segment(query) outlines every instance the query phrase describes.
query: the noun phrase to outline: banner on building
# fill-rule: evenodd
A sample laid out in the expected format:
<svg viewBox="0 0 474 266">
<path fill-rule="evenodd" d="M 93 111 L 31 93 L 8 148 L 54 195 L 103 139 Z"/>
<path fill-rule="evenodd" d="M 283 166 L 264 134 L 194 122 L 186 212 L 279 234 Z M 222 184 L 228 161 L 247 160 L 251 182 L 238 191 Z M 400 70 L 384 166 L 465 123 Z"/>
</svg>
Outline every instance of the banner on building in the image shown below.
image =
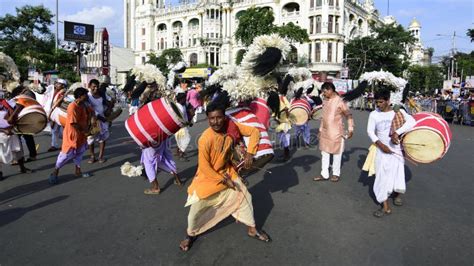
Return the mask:
<svg viewBox="0 0 474 266">
<path fill-rule="evenodd" d="M 336 93 L 337 92 L 340 94 L 345 94 L 349 89 L 350 91 L 349 82 L 350 81 L 343 79 L 333 79 L 332 82 L 334 85 L 336 89 Z"/>
<path fill-rule="evenodd" d="M 211 69 L 207 68 L 187 68 L 184 73 L 177 75 L 181 78 L 208 78 L 211 73 Z"/>
</svg>

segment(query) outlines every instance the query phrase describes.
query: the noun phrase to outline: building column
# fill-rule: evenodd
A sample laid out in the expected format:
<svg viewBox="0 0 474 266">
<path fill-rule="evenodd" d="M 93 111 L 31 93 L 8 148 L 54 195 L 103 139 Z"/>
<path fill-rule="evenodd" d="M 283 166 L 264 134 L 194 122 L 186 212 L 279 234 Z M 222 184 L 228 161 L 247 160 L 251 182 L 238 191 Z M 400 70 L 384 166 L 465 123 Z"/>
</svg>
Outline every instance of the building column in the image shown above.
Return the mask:
<svg viewBox="0 0 474 266">
<path fill-rule="evenodd" d="M 312 41 L 312 45 L 311 56 L 310 54 L 311 58 L 311 62 L 315 63 L 319 63 L 316 60 L 315 56 L 316 54 L 316 41 Z"/>
<path fill-rule="evenodd" d="M 137 38 L 135 28 L 136 30 L 135 17 L 135 0 L 131 0 L 130 5 L 131 14 L 130 25 L 130 42 L 131 48 L 132 50 L 136 50 L 136 42 Z"/>
</svg>

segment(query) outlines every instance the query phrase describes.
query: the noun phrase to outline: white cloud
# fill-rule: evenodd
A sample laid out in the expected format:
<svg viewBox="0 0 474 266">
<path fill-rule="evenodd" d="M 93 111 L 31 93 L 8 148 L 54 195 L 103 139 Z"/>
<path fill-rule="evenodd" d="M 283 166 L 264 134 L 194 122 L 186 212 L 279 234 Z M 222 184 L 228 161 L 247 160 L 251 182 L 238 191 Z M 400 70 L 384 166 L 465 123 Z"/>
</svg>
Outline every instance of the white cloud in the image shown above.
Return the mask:
<svg viewBox="0 0 474 266">
<path fill-rule="evenodd" d="M 62 20 L 85 23 L 89 24 L 93 24 L 97 27 L 103 27 L 110 23 L 117 16 L 117 12 L 111 7 L 107 6 L 103 6 L 99 7 L 94 7 L 82 10 L 74 14 L 64 16 L 59 18 Z"/>
<path fill-rule="evenodd" d="M 417 8 L 414 8 L 410 9 L 401 9 L 397 11 L 397 15 L 404 17 L 412 17 L 419 16 L 425 13 L 424 11 L 426 10 L 418 8 Z"/>
</svg>

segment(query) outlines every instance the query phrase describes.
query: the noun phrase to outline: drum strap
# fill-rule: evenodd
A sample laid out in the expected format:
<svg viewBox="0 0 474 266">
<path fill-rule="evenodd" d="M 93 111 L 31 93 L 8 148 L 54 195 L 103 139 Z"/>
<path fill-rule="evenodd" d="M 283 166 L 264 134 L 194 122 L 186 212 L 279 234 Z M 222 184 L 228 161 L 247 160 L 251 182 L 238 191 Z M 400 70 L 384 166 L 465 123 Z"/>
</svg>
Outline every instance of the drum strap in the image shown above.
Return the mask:
<svg viewBox="0 0 474 266">
<path fill-rule="evenodd" d="M 9 113 L 12 113 L 14 111 L 12 107 L 10 105 L 7 100 L 3 99 L 0 99 L 0 105 L 1 105 L 6 109 L 7 109 Z"/>
</svg>

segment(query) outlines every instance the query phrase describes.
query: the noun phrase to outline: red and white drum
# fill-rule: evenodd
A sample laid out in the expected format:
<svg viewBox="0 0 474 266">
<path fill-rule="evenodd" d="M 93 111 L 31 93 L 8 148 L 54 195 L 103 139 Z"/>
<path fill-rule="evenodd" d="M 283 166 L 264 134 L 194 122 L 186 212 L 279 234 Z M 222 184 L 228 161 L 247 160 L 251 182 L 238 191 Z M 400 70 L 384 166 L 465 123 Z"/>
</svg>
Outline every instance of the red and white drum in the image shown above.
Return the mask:
<svg viewBox="0 0 474 266">
<path fill-rule="evenodd" d="M 34 99 L 30 97 L 24 95 L 20 95 L 14 98 L 16 104 L 20 105 L 24 107 L 18 115 L 18 118 L 14 128 L 16 133 L 25 134 L 36 134 L 42 131 L 46 127 L 47 123 L 47 117 L 46 113 L 41 105 Z"/>
<path fill-rule="evenodd" d="M 266 100 L 262 98 L 257 98 L 251 102 L 249 106 L 251 112 L 255 114 L 259 122 L 268 130 L 270 123 L 271 111 L 267 104 Z"/>
<path fill-rule="evenodd" d="M 245 175 L 250 173 L 261 168 L 267 163 L 272 160 L 274 156 L 274 152 L 272 146 L 270 138 L 266 129 L 258 120 L 255 114 L 252 113 L 250 108 L 244 107 L 240 107 L 230 110 L 226 111 L 226 115 L 236 122 L 249 126 L 257 128 L 260 132 L 260 138 L 258 146 L 256 155 L 254 157 L 254 161 L 253 168 L 249 169 L 241 169 L 240 174 Z M 243 137 L 246 147 L 248 144 L 248 137 Z M 242 151 L 237 157 L 237 161 L 241 159 Z M 237 154 L 239 154 L 238 148 L 236 147 Z"/>
<path fill-rule="evenodd" d="M 407 156 L 414 161 L 420 163 L 430 163 L 442 158 L 447 152 L 450 146 L 452 134 L 448 124 L 440 115 L 433 113 L 421 112 L 413 115 L 416 123 L 412 130 L 404 134 L 402 141 L 402 145 L 406 156 Z"/>
<path fill-rule="evenodd" d="M 307 122 L 310 117 L 312 109 L 310 104 L 307 100 L 303 99 L 294 99 L 290 102 L 291 106 L 289 110 L 290 116 L 289 114 L 289 119 L 293 124 L 298 125 L 298 126 L 303 125 Z"/>
<path fill-rule="evenodd" d="M 169 137 L 176 133 L 180 129 L 185 126 L 185 120 L 183 119 L 183 115 L 175 104 L 164 98 L 160 98 L 147 104 L 142 107 L 125 121 L 125 127 L 137 144 L 142 147 L 153 147 L 158 145 Z"/>
</svg>

